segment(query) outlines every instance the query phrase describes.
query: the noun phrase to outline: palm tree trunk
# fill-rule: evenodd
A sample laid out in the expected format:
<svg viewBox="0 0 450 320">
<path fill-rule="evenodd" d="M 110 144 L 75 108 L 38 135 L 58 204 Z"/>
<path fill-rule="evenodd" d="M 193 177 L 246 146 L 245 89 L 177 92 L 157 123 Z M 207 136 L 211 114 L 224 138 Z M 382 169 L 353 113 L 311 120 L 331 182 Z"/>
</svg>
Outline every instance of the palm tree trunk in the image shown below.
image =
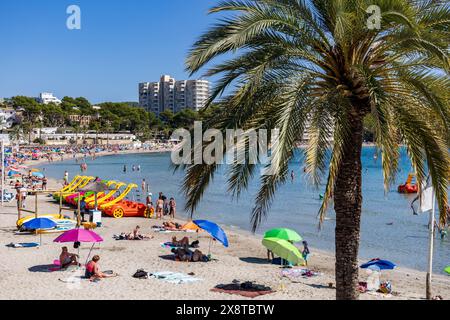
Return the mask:
<svg viewBox="0 0 450 320">
<path fill-rule="evenodd" d="M 344 148 L 343 157 L 336 180 L 334 196 L 334 207 L 336 215 L 335 241 L 336 249 L 335 278 L 336 276 L 336 298 L 339 300 L 352 300 L 357 299 L 359 295 L 357 290 L 358 280 L 358 255 L 360 235 L 360 224 L 362 199 L 361 186 L 361 156 L 363 136 L 363 116 L 356 113 L 350 116 L 350 129 L 351 139 L 349 139 Z"/>
</svg>

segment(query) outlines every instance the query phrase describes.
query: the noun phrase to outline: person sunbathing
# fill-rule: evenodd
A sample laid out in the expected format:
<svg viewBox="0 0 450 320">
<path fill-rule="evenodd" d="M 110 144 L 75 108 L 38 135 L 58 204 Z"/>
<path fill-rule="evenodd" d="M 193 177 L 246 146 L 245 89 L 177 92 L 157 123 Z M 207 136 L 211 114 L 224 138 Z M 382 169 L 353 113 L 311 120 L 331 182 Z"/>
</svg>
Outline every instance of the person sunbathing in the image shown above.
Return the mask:
<svg viewBox="0 0 450 320">
<path fill-rule="evenodd" d="M 95 255 L 92 259 L 86 266 L 85 277 L 92 281 L 98 280 L 104 278 L 108 278 L 115 277 L 118 275 L 114 273 L 108 274 L 100 271 L 100 267 L 98 263 L 100 259 L 99 255 Z"/>
<path fill-rule="evenodd" d="M 167 230 L 176 231 L 181 230 L 182 226 L 180 224 L 169 221 L 170 222 L 165 222 L 163 223 L 163 227 Z"/>
<path fill-rule="evenodd" d="M 127 234 L 126 237 L 127 240 L 138 240 L 151 239 L 154 237 L 150 235 L 141 234 L 140 231 L 140 226 L 136 226 L 132 233 Z"/>
<path fill-rule="evenodd" d="M 185 247 L 181 248 L 173 248 L 172 247 L 171 252 L 175 254 L 175 259 L 176 261 L 187 262 L 192 261 L 192 257 L 193 253 L 192 251 L 187 248 L 189 247 Z"/>
<path fill-rule="evenodd" d="M 175 246 L 180 247 L 189 246 L 189 238 L 187 237 L 182 238 L 181 240 L 177 240 L 177 238 L 176 237 L 172 237 L 172 245 Z"/>
<path fill-rule="evenodd" d="M 78 260 L 77 261 L 78 256 L 77 254 L 69 253 L 67 247 L 62 247 L 62 251 L 59 258 L 61 264 L 61 268 L 64 269 L 71 265 L 79 265 Z"/>
</svg>

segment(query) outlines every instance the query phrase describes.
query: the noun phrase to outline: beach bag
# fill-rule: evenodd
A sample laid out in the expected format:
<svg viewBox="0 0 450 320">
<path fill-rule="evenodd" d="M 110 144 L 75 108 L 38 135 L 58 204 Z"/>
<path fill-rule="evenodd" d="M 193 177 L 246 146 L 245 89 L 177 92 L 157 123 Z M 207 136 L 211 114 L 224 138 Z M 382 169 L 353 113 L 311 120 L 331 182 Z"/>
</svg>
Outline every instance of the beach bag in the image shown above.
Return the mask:
<svg viewBox="0 0 450 320">
<path fill-rule="evenodd" d="M 142 269 L 138 269 L 133 276 L 134 278 L 143 279 L 148 279 L 148 272 L 147 272 Z"/>
</svg>

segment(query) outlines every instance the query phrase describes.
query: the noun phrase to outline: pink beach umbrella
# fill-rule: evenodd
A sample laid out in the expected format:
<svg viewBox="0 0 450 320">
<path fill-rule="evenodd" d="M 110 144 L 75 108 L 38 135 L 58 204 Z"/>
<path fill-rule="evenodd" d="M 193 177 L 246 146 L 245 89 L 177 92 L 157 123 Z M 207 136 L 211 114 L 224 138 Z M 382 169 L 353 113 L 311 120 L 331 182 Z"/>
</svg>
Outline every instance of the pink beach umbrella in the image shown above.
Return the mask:
<svg viewBox="0 0 450 320">
<path fill-rule="evenodd" d="M 74 242 L 93 243 L 88 255 L 87 261 L 91 253 L 95 243 L 103 242 L 103 238 L 94 232 L 90 230 L 82 229 L 73 229 L 65 232 L 56 238 L 53 242 L 61 243 Z M 79 247 L 78 252 L 79 254 Z"/>
<path fill-rule="evenodd" d="M 82 229 L 73 229 L 65 232 L 59 236 L 53 241 L 56 242 L 62 243 L 69 242 L 84 242 L 91 243 L 102 242 L 103 240 L 99 235 L 94 232 L 90 230 Z"/>
</svg>

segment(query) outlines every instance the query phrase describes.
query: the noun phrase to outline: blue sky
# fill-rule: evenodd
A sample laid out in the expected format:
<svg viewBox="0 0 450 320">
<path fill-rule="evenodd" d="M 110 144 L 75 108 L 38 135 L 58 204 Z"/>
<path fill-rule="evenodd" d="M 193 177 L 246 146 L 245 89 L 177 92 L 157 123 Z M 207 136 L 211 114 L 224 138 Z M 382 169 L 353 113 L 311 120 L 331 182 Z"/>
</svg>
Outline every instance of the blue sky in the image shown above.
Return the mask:
<svg viewBox="0 0 450 320">
<path fill-rule="evenodd" d="M 147 81 L 155 81 L 163 74 L 169 74 L 178 79 L 186 79 L 188 75 L 184 69 L 184 61 L 189 48 L 202 32 L 216 20 L 217 16 L 207 14 L 207 10 L 217 1 L 213 0 L 37 0 L 0 0 L 0 97 L 10 97 L 16 95 L 38 96 L 38 92 L 49 91 L 61 98 L 65 96 L 84 96 L 94 103 L 105 101 L 138 101 L 138 82 Z M 66 21 L 69 16 L 66 12 L 67 7 L 73 4 L 81 8 L 81 30 L 67 30 Z"/>
</svg>

